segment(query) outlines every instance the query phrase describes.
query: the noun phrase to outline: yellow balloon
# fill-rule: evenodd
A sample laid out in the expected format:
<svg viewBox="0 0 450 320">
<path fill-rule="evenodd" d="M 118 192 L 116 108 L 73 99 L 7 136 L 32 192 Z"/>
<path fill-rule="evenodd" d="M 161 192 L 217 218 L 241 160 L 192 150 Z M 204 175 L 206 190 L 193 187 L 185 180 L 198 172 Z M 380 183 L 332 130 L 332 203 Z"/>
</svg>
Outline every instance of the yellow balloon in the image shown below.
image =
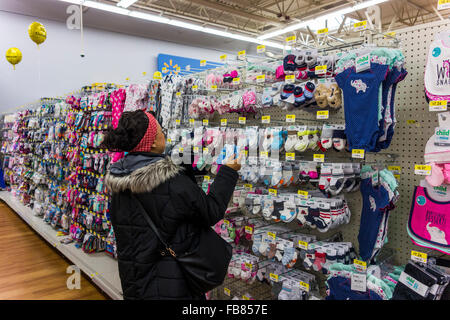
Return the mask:
<svg viewBox="0 0 450 320">
<path fill-rule="evenodd" d="M 6 53 L 6 57 L 7 61 L 13 65 L 15 71 L 15 65 L 19 63 L 22 59 L 22 55 L 21 51 L 17 48 L 11 47 L 13 48 L 9 48 Z"/>
<path fill-rule="evenodd" d="M 38 45 L 42 43 L 46 40 L 47 36 L 47 33 L 45 28 L 41 23 L 37 22 L 33 22 L 29 27 L 28 30 L 29 36 L 33 42 L 34 42 Z"/>
</svg>

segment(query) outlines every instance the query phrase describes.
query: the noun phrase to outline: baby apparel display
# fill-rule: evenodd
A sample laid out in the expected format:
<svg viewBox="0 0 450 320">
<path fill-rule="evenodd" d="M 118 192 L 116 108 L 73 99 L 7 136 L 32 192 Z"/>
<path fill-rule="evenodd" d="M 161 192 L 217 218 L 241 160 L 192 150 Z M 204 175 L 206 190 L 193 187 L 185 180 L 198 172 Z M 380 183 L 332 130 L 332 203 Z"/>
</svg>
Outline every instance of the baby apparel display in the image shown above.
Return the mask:
<svg viewBox="0 0 450 320">
<path fill-rule="evenodd" d="M 427 100 L 435 101 L 438 100 L 450 100 L 450 43 L 449 39 L 450 31 L 448 30 L 435 34 L 435 37 L 429 48 L 425 70 L 424 82 L 425 86 L 425 93 Z"/>
</svg>

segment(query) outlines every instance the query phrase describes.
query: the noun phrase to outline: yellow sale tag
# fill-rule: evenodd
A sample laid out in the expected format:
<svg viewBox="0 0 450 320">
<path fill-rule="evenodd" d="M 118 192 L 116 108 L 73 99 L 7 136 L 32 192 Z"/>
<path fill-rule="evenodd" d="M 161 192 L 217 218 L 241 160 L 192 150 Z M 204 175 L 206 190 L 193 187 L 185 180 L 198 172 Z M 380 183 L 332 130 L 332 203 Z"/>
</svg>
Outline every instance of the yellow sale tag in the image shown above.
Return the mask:
<svg viewBox="0 0 450 320">
<path fill-rule="evenodd" d="M 239 124 L 246 124 L 246 117 L 239 117 Z"/>
<path fill-rule="evenodd" d="M 298 243 L 298 247 L 305 250 L 308 250 L 308 242 L 306 242 L 299 240 Z"/>
<path fill-rule="evenodd" d="M 364 159 L 365 154 L 365 150 L 361 149 L 353 149 L 352 152 L 352 158 Z"/>
<path fill-rule="evenodd" d="M 204 126 L 207 126 L 209 124 L 209 120 L 207 119 L 203 119 L 202 123 L 203 123 Z"/>
<path fill-rule="evenodd" d="M 231 296 L 231 293 L 230 289 L 226 288 L 224 288 L 224 294 L 227 296 Z"/>
<path fill-rule="evenodd" d="M 226 126 L 227 124 L 227 119 L 221 119 L 221 126 Z"/>
<path fill-rule="evenodd" d="M 319 119 L 328 119 L 329 117 L 329 111 L 327 110 L 319 110 L 321 111 L 317 111 L 316 118 Z"/>
<path fill-rule="evenodd" d="M 327 70 L 327 65 L 319 65 L 321 66 L 316 66 L 315 69 L 315 74 L 318 75 L 322 75 L 326 74 Z"/>
<path fill-rule="evenodd" d="M 354 262 L 354 267 L 358 269 L 359 270 L 365 271 L 367 268 L 367 263 L 363 261 L 355 259 L 354 258 L 353 264 Z"/>
<path fill-rule="evenodd" d="M 211 85 L 211 91 L 216 92 L 217 90 L 217 85 Z"/>
<path fill-rule="evenodd" d="M 270 118 L 272 118 L 268 115 L 266 116 L 262 116 L 262 123 L 269 124 L 270 122 Z"/>
<path fill-rule="evenodd" d="M 309 291 L 309 284 L 302 281 L 299 282 L 301 288 L 305 290 L 304 291 L 310 292 Z"/>
<path fill-rule="evenodd" d="M 296 37 L 295 35 L 293 36 L 288 37 L 284 40 L 286 40 L 287 44 L 294 44 L 296 41 Z"/>
<path fill-rule="evenodd" d="M 259 83 L 264 83 L 265 81 L 265 76 L 264 74 L 262 75 L 258 75 L 256 78 L 256 82 Z"/>
<path fill-rule="evenodd" d="M 447 109 L 447 101 L 445 100 L 441 100 L 437 101 L 430 101 L 429 104 L 429 111 L 446 111 Z"/>
<path fill-rule="evenodd" d="M 276 239 L 276 234 L 272 232 L 268 232 L 267 235 L 274 240 Z"/>
<path fill-rule="evenodd" d="M 328 34 L 329 30 L 328 28 L 325 28 L 317 30 L 317 34 L 321 35 Z"/>
<path fill-rule="evenodd" d="M 288 114 L 287 116 L 286 114 L 286 122 L 290 123 L 294 123 L 296 118 L 296 116 L 292 114 Z"/>
<path fill-rule="evenodd" d="M 425 253 L 420 252 L 416 251 L 411 251 L 411 260 L 416 261 L 416 262 L 427 263 L 427 254 Z"/>
<path fill-rule="evenodd" d="M 276 274 L 270 273 L 270 275 L 269 275 L 271 280 L 275 282 L 278 282 L 279 276 Z"/>
<path fill-rule="evenodd" d="M 418 175 L 431 175 L 431 166 L 429 165 L 415 165 L 415 174 Z"/>
<path fill-rule="evenodd" d="M 308 193 L 307 191 L 299 190 L 297 191 L 298 195 L 305 199 L 308 197 Z"/>
<path fill-rule="evenodd" d="M 266 46 L 264 45 L 258 45 L 257 48 L 257 53 L 262 53 L 266 51 Z"/>
<path fill-rule="evenodd" d="M 260 158 L 264 158 L 262 159 L 268 158 L 268 152 L 266 151 L 261 151 L 260 154 Z"/>
<path fill-rule="evenodd" d="M 206 60 L 200 60 L 200 66 L 203 66 L 201 67 L 206 66 Z"/>
<path fill-rule="evenodd" d="M 286 157 L 285 155 L 286 160 L 290 160 L 291 161 L 295 160 L 295 153 L 286 153 Z"/>
<path fill-rule="evenodd" d="M 220 61 L 225 62 L 227 60 L 227 56 L 228 55 L 224 54 L 220 56 Z"/>
<path fill-rule="evenodd" d="M 232 82 L 235 86 L 236 85 L 240 84 L 240 77 L 235 77 L 237 78 L 233 78 Z"/>
<path fill-rule="evenodd" d="M 270 195 L 272 195 L 276 196 L 277 194 L 277 190 L 275 189 L 269 189 L 268 191 Z"/>
<path fill-rule="evenodd" d="M 193 93 L 194 92 L 198 91 L 198 85 L 193 85 L 192 88 Z"/>
<path fill-rule="evenodd" d="M 241 59 L 245 58 L 246 54 L 246 51 L 244 50 L 240 51 L 238 53 L 238 58 Z"/>
<path fill-rule="evenodd" d="M 288 83 L 295 83 L 295 75 L 286 75 L 285 78 L 285 82 Z"/>
<path fill-rule="evenodd" d="M 313 157 L 313 161 L 318 162 L 324 162 L 325 155 L 323 154 L 314 154 Z"/>
<path fill-rule="evenodd" d="M 245 232 L 249 234 L 253 234 L 253 228 L 249 226 L 245 226 Z"/>
<path fill-rule="evenodd" d="M 360 22 L 354 23 L 354 29 L 355 31 L 359 31 L 363 30 L 367 28 L 367 20 L 365 20 Z"/>
<path fill-rule="evenodd" d="M 210 176 L 205 175 L 204 177 L 204 181 L 210 181 Z"/>
</svg>

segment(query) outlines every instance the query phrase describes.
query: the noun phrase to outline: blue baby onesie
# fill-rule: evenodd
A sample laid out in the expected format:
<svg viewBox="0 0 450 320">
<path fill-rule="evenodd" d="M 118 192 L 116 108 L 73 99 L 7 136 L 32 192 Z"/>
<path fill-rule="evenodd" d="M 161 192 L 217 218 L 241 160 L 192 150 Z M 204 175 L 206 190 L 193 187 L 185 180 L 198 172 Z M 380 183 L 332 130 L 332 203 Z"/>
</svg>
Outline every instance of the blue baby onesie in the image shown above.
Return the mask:
<svg viewBox="0 0 450 320">
<path fill-rule="evenodd" d="M 388 69 L 388 65 L 384 65 L 372 62 L 369 70 L 357 73 L 355 68 L 349 68 L 338 74 L 335 78 L 339 86 L 343 90 L 344 100 L 344 107 L 346 126 L 345 131 L 350 150 L 355 149 L 363 149 L 367 151 L 374 151 L 378 137 L 379 127 L 378 117 L 379 101 L 379 91 L 381 83 L 386 77 Z"/>
</svg>

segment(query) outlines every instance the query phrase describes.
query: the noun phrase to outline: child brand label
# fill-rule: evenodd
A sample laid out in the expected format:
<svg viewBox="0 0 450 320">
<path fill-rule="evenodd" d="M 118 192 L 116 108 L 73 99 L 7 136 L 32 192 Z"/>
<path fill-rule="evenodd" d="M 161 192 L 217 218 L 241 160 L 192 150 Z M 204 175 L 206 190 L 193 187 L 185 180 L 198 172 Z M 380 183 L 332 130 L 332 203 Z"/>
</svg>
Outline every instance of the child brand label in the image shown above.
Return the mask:
<svg viewBox="0 0 450 320">
<path fill-rule="evenodd" d="M 415 165 L 415 174 L 418 175 L 431 175 L 431 166 L 429 165 Z"/>
<path fill-rule="evenodd" d="M 427 254 L 425 253 L 420 252 L 416 251 L 412 250 L 414 251 L 411 251 L 411 260 L 413 260 L 413 261 L 426 264 L 427 262 Z"/>
<path fill-rule="evenodd" d="M 416 279 L 414 278 L 410 275 L 404 272 L 402 272 L 400 276 L 398 281 L 405 285 L 406 286 L 420 295 L 424 297 L 429 293 L 430 288 Z"/>
<path fill-rule="evenodd" d="M 351 278 L 351 290 L 354 291 L 366 292 L 367 290 L 367 278 L 365 272 L 364 274 L 360 273 L 352 273 Z"/>
<path fill-rule="evenodd" d="M 446 111 L 447 109 L 447 101 L 445 100 L 441 100 L 437 101 L 430 101 L 429 104 L 429 111 Z"/>
<path fill-rule="evenodd" d="M 366 54 L 366 55 L 361 56 L 356 59 L 356 72 L 361 72 L 370 69 L 370 63 L 371 59 L 370 58 L 370 54 Z"/>
<path fill-rule="evenodd" d="M 435 145 L 442 146 L 450 146 L 450 129 L 440 128 L 435 128 Z"/>
</svg>

